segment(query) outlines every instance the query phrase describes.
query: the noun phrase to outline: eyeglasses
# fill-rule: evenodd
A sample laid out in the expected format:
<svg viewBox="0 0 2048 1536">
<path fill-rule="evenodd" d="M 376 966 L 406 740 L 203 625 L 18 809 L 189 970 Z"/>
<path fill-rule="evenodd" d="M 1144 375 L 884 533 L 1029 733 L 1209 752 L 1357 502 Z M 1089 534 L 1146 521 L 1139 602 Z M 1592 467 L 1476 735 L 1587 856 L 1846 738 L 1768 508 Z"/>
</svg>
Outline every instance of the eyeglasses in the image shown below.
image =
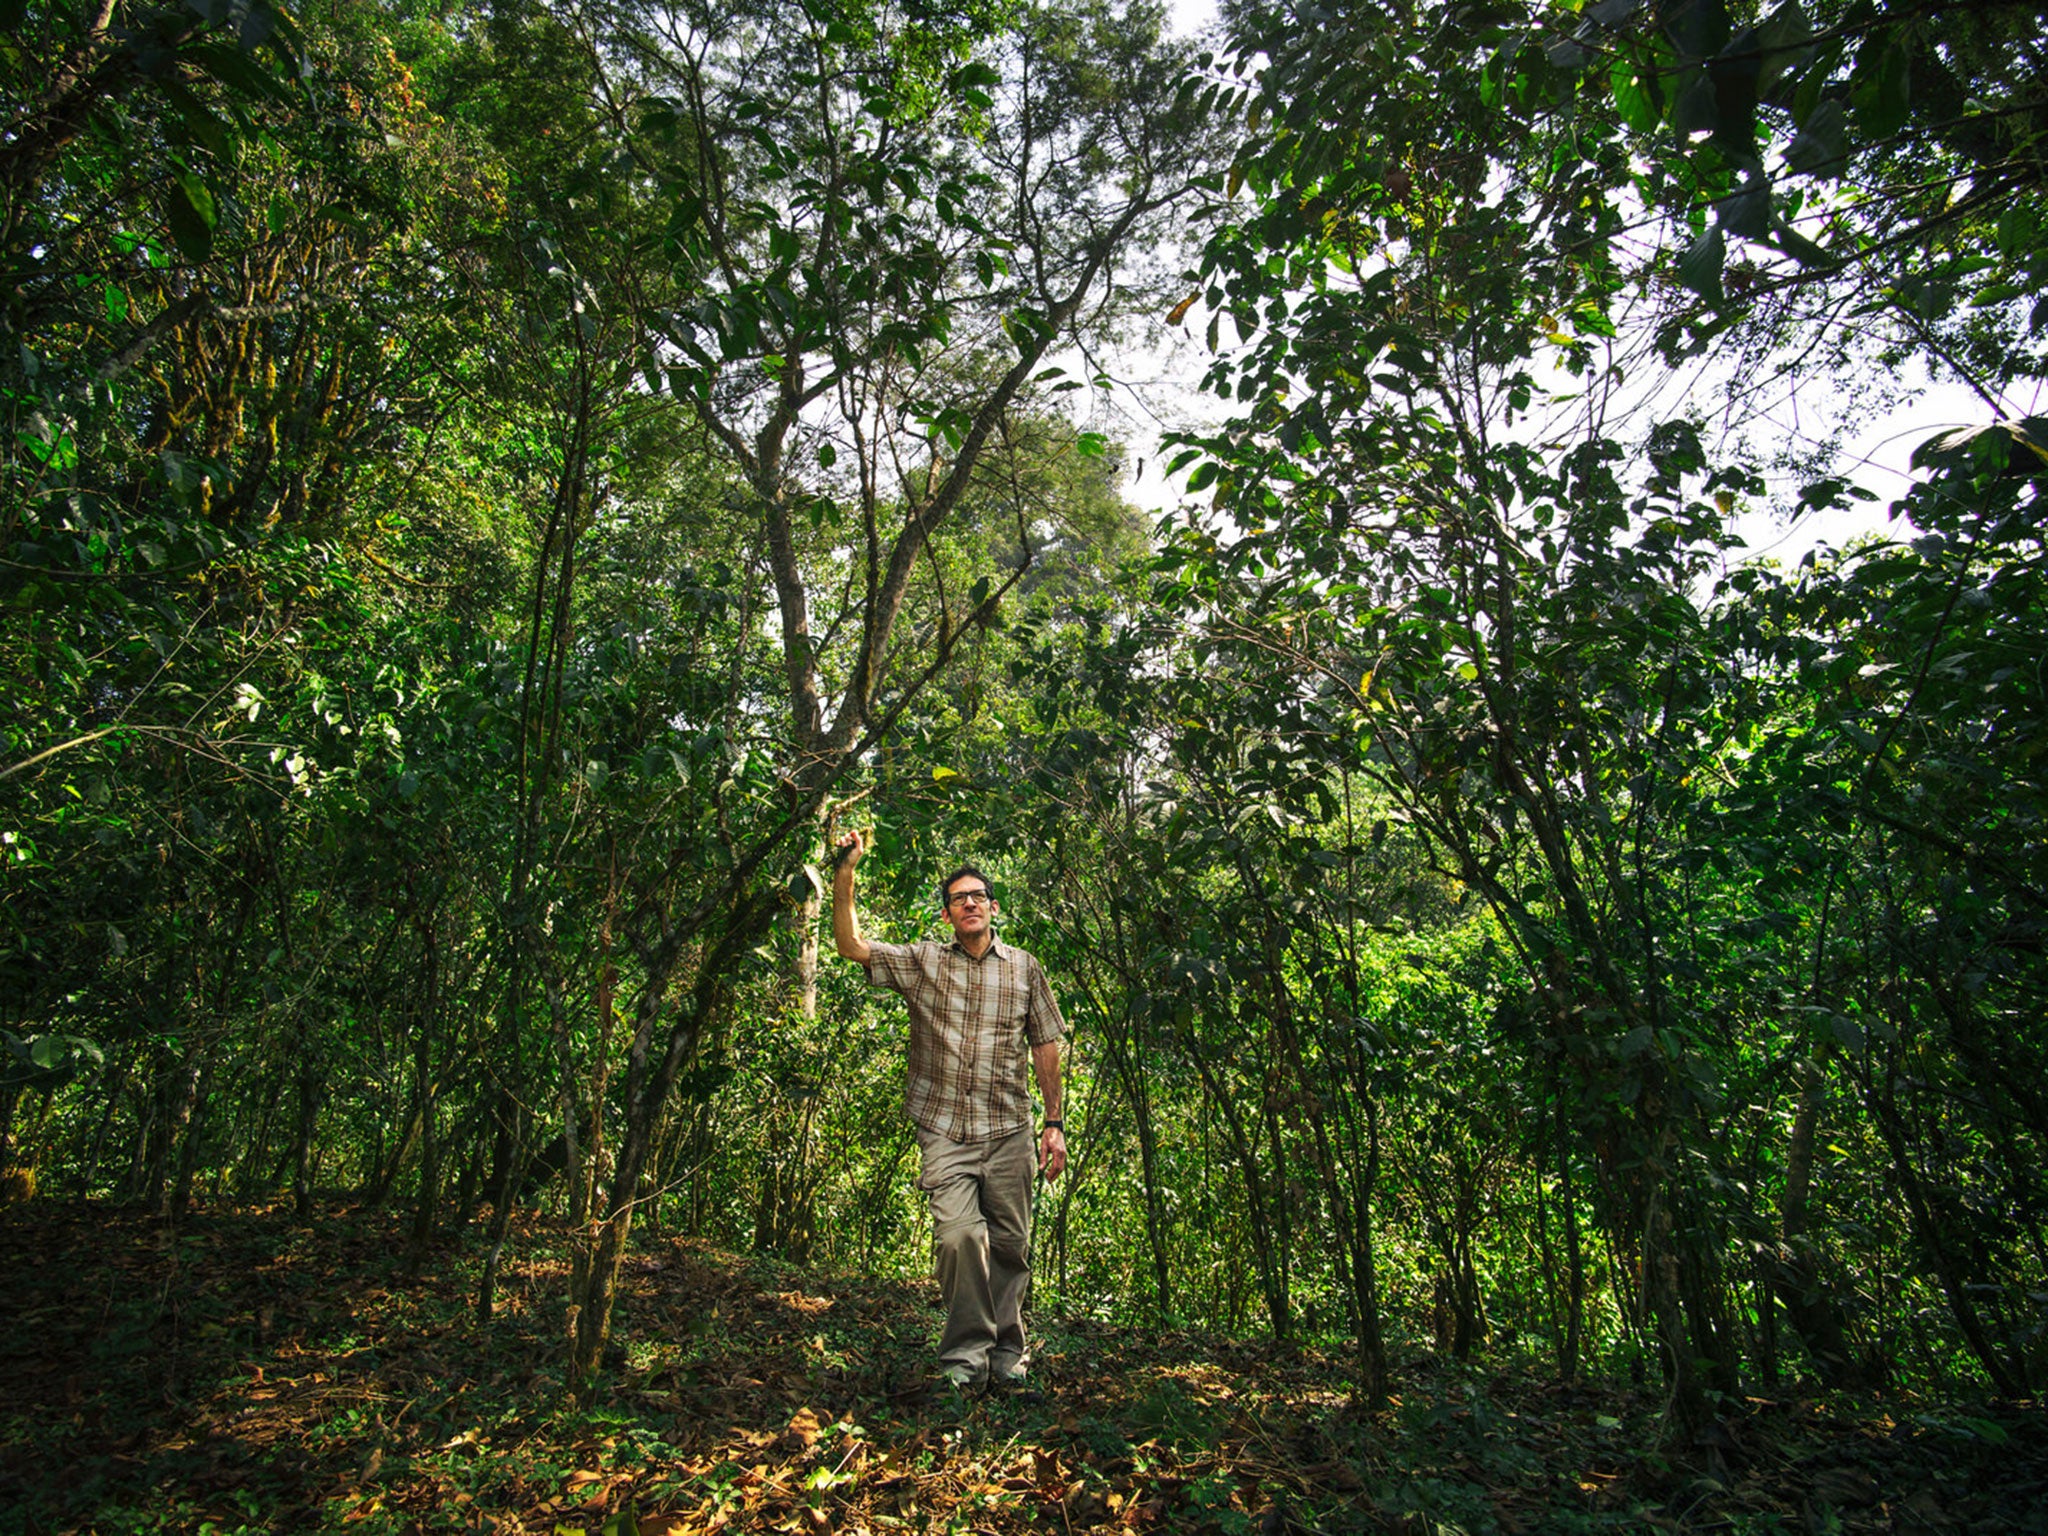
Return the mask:
<svg viewBox="0 0 2048 1536">
<path fill-rule="evenodd" d="M 946 907 L 962 906 L 991 903 L 992 899 L 991 893 L 986 888 L 974 890 L 950 893 L 945 897 Z"/>
</svg>

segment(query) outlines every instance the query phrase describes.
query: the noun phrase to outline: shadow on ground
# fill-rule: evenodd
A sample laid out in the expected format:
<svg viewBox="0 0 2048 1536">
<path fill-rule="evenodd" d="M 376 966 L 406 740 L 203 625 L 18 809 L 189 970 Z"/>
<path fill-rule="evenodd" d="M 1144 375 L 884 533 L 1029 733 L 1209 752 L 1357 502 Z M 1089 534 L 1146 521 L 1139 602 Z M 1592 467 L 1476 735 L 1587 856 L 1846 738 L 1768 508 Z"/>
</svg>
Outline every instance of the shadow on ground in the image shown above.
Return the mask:
<svg viewBox="0 0 2048 1536">
<path fill-rule="evenodd" d="M 1603 1531 L 2048 1532 L 2048 1416 L 2036 1405 L 1938 1404 L 1899 1399 L 1746 1401 L 1699 1444 L 1671 1447 L 1653 1394 L 1450 1368 L 1425 1356 L 1401 1367 L 1395 1404 L 1371 1416 L 1349 1405 L 1341 1357 L 1042 1318 L 1035 1389 L 976 1398 L 934 1394 L 923 1382 L 934 1300 L 928 1286 L 815 1277 L 668 1239 L 630 1259 L 618 1331 L 624 1341 L 594 1410 L 567 1407 L 558 1373 L 566 1268 L 557 1224 L 523 1222 L 490 1326 L 471 1311 L 482 1245 L 454 1241 L 408 1276 L 398 1221 L 387 1213 L 338 1209 L 305 1226 L 267 1208 L 204 1211 L 170 1227 L 121 1209 L 44 1202 L 0 1212 L 0 1532 L 495 1531 L 666 1536 L 718 1531 L 1093 1531 L 1491 1533 Z"/>
</svg>

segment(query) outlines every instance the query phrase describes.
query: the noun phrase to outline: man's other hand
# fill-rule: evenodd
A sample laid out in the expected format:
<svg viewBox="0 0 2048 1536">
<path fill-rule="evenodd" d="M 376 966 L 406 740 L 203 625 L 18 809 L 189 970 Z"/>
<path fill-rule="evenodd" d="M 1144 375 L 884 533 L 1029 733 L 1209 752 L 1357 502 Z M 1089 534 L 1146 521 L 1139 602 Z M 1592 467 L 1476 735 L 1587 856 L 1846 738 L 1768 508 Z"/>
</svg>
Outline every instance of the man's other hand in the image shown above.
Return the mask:
<svg viewBox="0 0 2048 1536">
<path fill-rule="evenodd" d="M 1039 1170 L 1048 1183 L 1055 1180 L 1064 1169 L 1067 1162 L 1067 1152 L 1063 1129 L 1048 1126 L 1041 1133 L 1039 1156 Z"/>
</svg>

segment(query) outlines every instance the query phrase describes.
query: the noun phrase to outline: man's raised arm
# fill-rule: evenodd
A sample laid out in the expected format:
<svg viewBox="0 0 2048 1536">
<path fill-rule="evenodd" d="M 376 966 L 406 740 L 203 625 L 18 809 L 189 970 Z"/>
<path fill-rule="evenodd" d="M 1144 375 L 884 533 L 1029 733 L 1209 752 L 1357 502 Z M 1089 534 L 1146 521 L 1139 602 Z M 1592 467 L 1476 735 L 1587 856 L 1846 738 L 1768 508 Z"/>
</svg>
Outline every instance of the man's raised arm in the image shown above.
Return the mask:
<svg viewBox="0 0 2048 1536">
<path fill-rule="evenodd" d="M 843 957 L 867 965 L 873 953 L 861 934 L 857 912 L 855 868 L 866 850 L 863 835 L 857 830 L 850 830 L 838 841 L 845 852 L 834 873 L 833 933 L 838 953 Z"/>
</svg>

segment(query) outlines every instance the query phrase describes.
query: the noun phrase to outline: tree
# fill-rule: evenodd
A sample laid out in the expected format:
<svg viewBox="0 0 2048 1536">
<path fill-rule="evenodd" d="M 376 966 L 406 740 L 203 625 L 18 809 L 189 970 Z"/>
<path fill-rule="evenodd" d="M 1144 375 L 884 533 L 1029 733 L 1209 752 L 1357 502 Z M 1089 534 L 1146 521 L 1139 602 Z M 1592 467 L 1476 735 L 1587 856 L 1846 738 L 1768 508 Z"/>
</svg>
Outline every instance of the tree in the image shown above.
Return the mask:
<svg viewBox="0 0 2048 1536">
<path fill-rule="evenodd" d="M 564 16 L 587 50 L 608 127 L 646 192 L 671 211 L 661 247 L 674 300 L 637 311 L 653 345 L 642 375 L 689 405 L 745 487 L 735 512 L 759 532 L 778 643 L 774 739 L 710 836 L 687 835 L 632 877 L 620 928 L 638 966 L 623 1120 L 605 1212 L 579 1264 L 576 1379 L 590 1380 L 608 1327 L 611 1285 L 665 1108 L 687 1060 L 727 1006 L 740 962 L 784 908 L 786 873 L 854 769 L 996 610 L 1024 567 L 978 577 L 965 594 L 937 585 L 913 615 L 913 574 L 955 517 L 1052 347 L 1119 290 L 1125 257 L 1203 171 L 1199 145 L 1172 117 L 1173 62 L 1156 47 L 1156 15 L 1052 10 L 1021 15 L 1012 41 L 978 52 L 969 13 L 589 7 Z M 940 350 L 964 344 L 1013 354 L 985 371 L 942 366 Z"/>
<path fill-rule="evenodd" d="M 1228 654 L 1271 657 L 1273 681 L 1324 714 L 1314 739 L 1357 738 L 1358 759 L 1441 853 L 1447 871 L 1487 896 L 1526 968 L 1528 1011 L 1503 1014 L 1523 1049 L 1559 1059 L 1558 1088 L 1594 1149 L 1603 1220 L 1639 1280 L 1637 1305 L 1688 1424 L 1701 1424 L 1740 1363 L 1724 1255 L 1759 1213 L 1713 1197 L 1733 1172 L 1713 1121 L 1725 1093 L 1761 1088 L 1728 1025 L 1753 1026 L 1736 978 L 1699 941 L 1714 906 L 1711 785 L 1736 782 L 1779 703 L 1732 676 L 1724 657 L 1755 652 L 1755 617 L 1741 602 L 1705 607 L 1702 588 L 1724 560 L 1723 514 L 1771 488 L 1740 461 L 1716 472 L 1694 421 L 1628 421 L 1621 381 L 1650 360 L 1625 331 L 1629 285 L 1645 286 L 1666 357 L 1706 347 L 1738 321 L 1770 320 L 1795 346 L 1811 334 L 1797 311 L 1763 312 L 1750 291 L 1771 286 L 1833 304 L 1844 263 L 1792 225 L 1819 204 L 1813 178 L 1842 169 L 1813 139 L 1850 104 L 1871 145 L 1854 162 L 1879 187 L 1939 144 L 1938 180 L 1974 173 L 2025 184 L 2030 128 L 1996 154 L 1934 109 L 1978 34 L 1941 40 L 1939 80 L 1923 98 L 1905 86 L 1906 57 L 1928 34 L 1907 12 L 1861 11 L 1817 32 L 1790 6 L 1734 36 L 1729 9 L 1707 2 L 1648 11 L 1618 3 L 1572 17 L 1540 7 L 1450 18 L 1323 17 L 1248 6 L 1232 11 L 1237 59 L 1210 89 L 1223 111 L 1248 106 L 1258 137 L 1239 165 L 1251 206 L 1213 239 L 1196 300 L 1234 321 L 1247 347 L 1212 370 L 1211 386 L 1246 404 L 1230 431 L 1202 436 L 1179 461 L 1229 518 L 1191 519 L 1174 558 L 1185 577 L 1180 598 Z M 1772 1281 L 1825 1371 L 1852 1377 L 1839 1314 L 1822 1304 L 1798 1215 L 1800 1176 L 1788 1180 L 1785 1229 L 1804 1256 Z M 1929 205 L 1929 236 L 1958 242 L 1946 282 L 2018 268 L 1977 258 L 1992 231 Z M 1681 257 L 1632 241 L 1629 208 L 1665 213 L 1692 233 Z M 1878 286 L 1902 344 L 1953 358 L 1925 315 Z M 1790 259 L 1739 288 L 1721 272 L 1735 235 Z M 1765 134 L 1787 140 L 1785 186 L 1763 175 Z M 1798 893 L 1824 936 L 1830 893 L 1807 882 Z M 1854 243 L 1861 215 L 1844 208 L 1827 238 Z M 1980 291 L 1987 319 L 2013 296 L 1995 278 Z M 2031 96 L 1987 93 L 2025 124 Z M 1844 494 L 1835 480 L 1805 488 L 1802 505 Z M 1792 1127 L 1795 1166 L 1812 1128 L 1803 1108 Z M 2006 347 L 1993 377 L 2030 366 Z M 1771 586 L 1745 572 L 1723 597 Z M 1701 302 L 1671 300 L 1671 275 Z"/>
</svg>

